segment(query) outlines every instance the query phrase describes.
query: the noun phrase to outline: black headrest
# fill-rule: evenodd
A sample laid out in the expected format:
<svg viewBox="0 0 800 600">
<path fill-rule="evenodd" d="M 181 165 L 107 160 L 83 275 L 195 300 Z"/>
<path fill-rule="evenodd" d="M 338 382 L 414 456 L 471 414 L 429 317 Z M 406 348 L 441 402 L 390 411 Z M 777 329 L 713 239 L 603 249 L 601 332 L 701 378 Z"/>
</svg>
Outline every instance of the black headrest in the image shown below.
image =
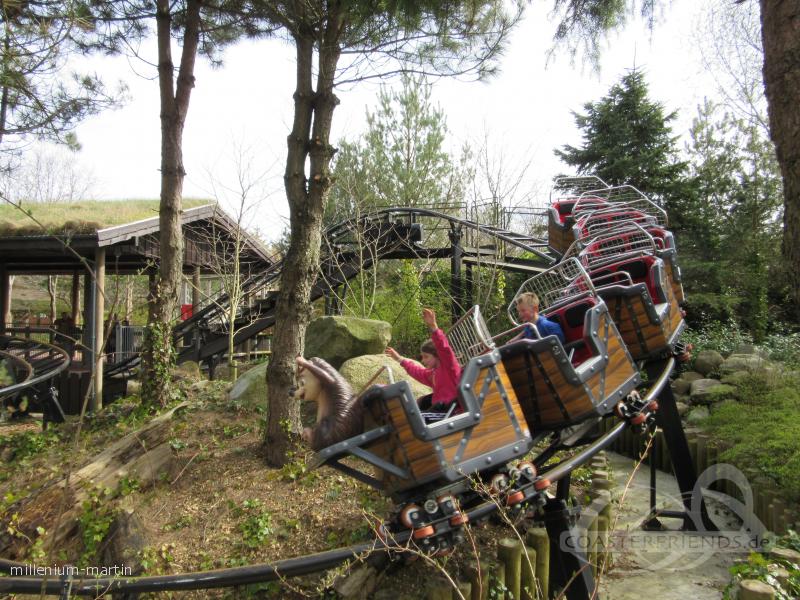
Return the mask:
<svg viewBox="0 0 800 600">
<path fill-rule="evenodd" d="M 625 263 L 619 266 L 618 270 L 623 270 L 629 273 L 632 280 L 642 280 L 646 278 L 649 271 L 649 267 L 644 260 L 638 260 Z"/>
</svg>

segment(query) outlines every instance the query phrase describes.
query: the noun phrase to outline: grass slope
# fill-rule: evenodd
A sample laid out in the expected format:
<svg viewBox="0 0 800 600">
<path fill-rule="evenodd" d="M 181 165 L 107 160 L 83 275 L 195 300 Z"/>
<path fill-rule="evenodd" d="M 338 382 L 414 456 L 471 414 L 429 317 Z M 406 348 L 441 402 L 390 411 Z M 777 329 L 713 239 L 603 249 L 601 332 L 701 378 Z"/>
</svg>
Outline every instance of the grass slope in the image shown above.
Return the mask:
<svg viewBox="0 0 800 600">
<path fill-rule="evenodd" d="M 62 233 L 66 231 L 73 233 L 90 233 L 107 227 L 129 223 L 158 216 L 159 200 L 127 199 L 108 201 L 81 201 L 73 203 L 29 204 L 23 206 L 26 212 L 8 204 L 0 204 L 0 236 L 49 234 Z M 183 199 L 183 208 L 190 208 L 208 204 L 212 201 L 200 199 Z M 45 231 L 33 220 L 31 216 L 44 226 Z"/>
</svg>

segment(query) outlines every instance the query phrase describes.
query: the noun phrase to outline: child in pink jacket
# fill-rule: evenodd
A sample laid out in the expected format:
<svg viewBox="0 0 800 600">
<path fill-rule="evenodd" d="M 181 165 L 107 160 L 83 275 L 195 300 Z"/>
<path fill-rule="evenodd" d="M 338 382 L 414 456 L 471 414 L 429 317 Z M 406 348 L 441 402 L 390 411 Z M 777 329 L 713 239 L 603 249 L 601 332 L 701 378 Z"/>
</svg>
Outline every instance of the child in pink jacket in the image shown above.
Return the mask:
<svg viewBox="0 0 800 600">
<path fill-rule="evenodd" d="M 387 347 L 385 353 L 399 363 L 411 377 L 423 384 L 432 388 L 432 393 L 417 400 L 421 410 L 429 410 L 433 412 L 447 412 L 453 403 L 457 401 L 458 385 L 461 374 L 461 368 L 453 351 L 450 347 L 444 332 L 438 328 L 434 311 L 427 308 L 422 311 L 422 317 L 431 334 L 431 340 L 426 341 L 421 348 L 421 355 L 422 365 L 409 359 L 403 357 L 391 347 Z M 456 412 L 460 412 L 456 406 Z"/>
</svg>

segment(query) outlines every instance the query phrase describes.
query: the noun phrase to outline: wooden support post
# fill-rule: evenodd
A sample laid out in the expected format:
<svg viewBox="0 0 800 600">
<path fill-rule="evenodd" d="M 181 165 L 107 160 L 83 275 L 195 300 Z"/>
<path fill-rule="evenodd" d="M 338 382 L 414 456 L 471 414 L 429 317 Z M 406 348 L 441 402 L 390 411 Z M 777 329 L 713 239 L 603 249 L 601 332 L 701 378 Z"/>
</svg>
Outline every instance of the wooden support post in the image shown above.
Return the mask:
<svg viewBox="0 0 800 600">
<path fill-rule="evenodd" d="M 467 565 L 466 570 L 467 576 L 471 585 L 471 596 L 470 600 L 487 600 L 490 586 L 490 569 L 488 563 L 482 561 L 480 562 L 472 561 Z"/>
<path fill-rule="evenodd" d="M 536 550 L 526 545 L 523 550 L 521 562 L 521 587 L 520 591 L 522 600 L 538 600 L 539 594 L 537 589 L 536 572 Z"/>
<path fill-rule="evenodd" d="M 70 298 L 71 314 L 71 319 L 74 326 L 79 325 L 80 321 L 80 272 L 76 270 L 72 275 L 72 281 Z"/>
<path fill-rule="evenodd" d="M 449 581 L 440 578 L 433 582 L 428 589 L 427 596 L 426 596 L 428 600 L 452 600 L 453 596 L 453 588 Z"/>
<path fill-rule="evenodd" d="M 104 351 L 103 344 L 105 340 L 104 323 L 105 301 L 105 247 L 96 249 L 95 258 L 95 291 L 94 342 L 95 373 L 94 384 L 94 393 L 91 404 L 91 409 L 96 412 L 103 406 L 103 373 Z"/>
<path fill-rule="evenodd" d="M 192 277 L 191 304 L 192 302 L 192 314 L 194 315 L 199 310 L 200 300 L 200 278 L 201 272 L 199 266 L 195 266 Z"/>
<path fill-rule="evenodd" d="M 521 572 L 522 546 L 518 539 L 505 538 L 498 541 L 498 559 L 504 567 L 505 571 L 505 585 L 508 592 L 508 597 L 515 600 L 520 598 L 521 580 Z"/>
<path fill-rule="evenodd" d="M 540 598 L 545 599 L 549 598 L 550 547 L 547 530 L 544 528 L 531 528 L 526 533 L 526 544 L 534 549 L 536 553 L 536 573 L 541 594 Z"/>
<path fill-rule="evenodd" d="M 6 265 L 2 264 L 0 267 L 0 334 L 5 333 L 7 327 L 11 325 L 10 319 L 11 295 L 11 290 L 9 274 Z"/>
</svg>

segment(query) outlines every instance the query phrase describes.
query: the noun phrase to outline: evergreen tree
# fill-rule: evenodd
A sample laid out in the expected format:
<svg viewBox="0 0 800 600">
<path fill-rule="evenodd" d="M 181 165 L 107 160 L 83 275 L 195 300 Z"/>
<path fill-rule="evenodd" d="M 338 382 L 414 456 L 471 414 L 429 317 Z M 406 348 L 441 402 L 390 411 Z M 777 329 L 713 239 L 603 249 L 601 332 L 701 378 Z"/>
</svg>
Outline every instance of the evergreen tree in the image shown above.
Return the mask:
<svg viewBox="0 0 800 600">
<path fill-rule="evenodd" d="M 670 208 L 669 203 L 681 196 L 686 163 L 678 160 L 677 137 L 673 136 L 669 123 L 675 119 L 676 112 L 667 114 L 662 104 L 648 98 L 648 89 L 643 72 L 635 70 L 622 77 L 599 102 L 584 104 L 585 114 L 574 113 L 576 125 L 583 131 L 583 144 L 579 147 L 567 145 L 554 153 L 581 174 L 595 174 L 612 185 L 630 184 Z"/>
<path fill-rule="evenodd" d="M 706 101 L 699 111 L 691 130 L 691 143 L 687 149 L 691 158 L 692 220 L 685 219 L 686 228 L 681 245 L 681 261 L 686 280 L 690 285 L 690 319 L 694 321 L 710 318 L 724 321 L 733 316 L 758 340 L 763 338 L 769 325 L 789 317 L 769 310 L 769 298 L 783 295 L 785 276 L 780 255 L 779 239 L 782 200 L 780 175 L 773 148 L 756 122 L 737 118 Z"/>
</svg>

